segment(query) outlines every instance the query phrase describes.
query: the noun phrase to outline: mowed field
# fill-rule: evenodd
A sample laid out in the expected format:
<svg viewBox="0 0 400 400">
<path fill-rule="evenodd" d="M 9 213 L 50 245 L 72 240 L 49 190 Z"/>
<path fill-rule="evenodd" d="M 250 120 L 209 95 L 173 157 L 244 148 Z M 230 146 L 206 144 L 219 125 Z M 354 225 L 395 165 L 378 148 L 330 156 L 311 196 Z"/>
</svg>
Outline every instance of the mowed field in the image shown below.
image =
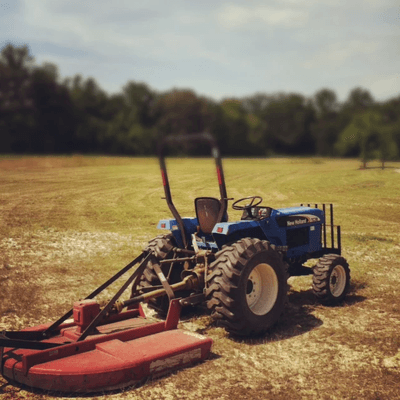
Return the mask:
<svg viewBox="0 0 400 400">
<path fill-rule="evenodd" d="M 141 386 L 94 397 L 116 399 L 320 399 L 400 399 L 400 163 L 388 163 L 388 169 L 372 168 L 359 171 L 359 161 L 309 158 L 273 158 L 269 159 L 225 159 L 224 167 L 229 197 L 239 198 L 254 195 L 263 196 L 265 205 L 276 208 L 308 203 L 333 203 L 335 207 L 335 223 L 341 225 L 343 254 L 351 265 L 352 290 L 342 306 L 330 307 L 317 304 L 311 291 L 311 276 L 290 278 L 289 302 L 279 323 L 263 337 L 239 340 L 231 337 L 222 329 L 214 326 L 206 313 L 190 316 L 181 322 L 181 327 L 205 334 L 214 340 L 211 358 L 203 363 Z M 84 297 L 135 257 L 150 239 L 159 233 L 156 228 L 158 220 L 169 216 L 156 159 L 70 156 L 66 157 L 0 157 L 0 329 L 17 329 L 54 320 L 71 307 L 73 301 Z M 198 196 L 219 196 L 213 162 L 209 159 L 170 159 L 168 163 L 174 202 L 183 216 L 194 216 L 193 200 Z M 0 398 L 51 399 L 54 394 L 17 388 L 0 378 Z M 230 220 L 240 219 L 240 211 L 229 210 Z M 115 293 L 111 289 L 105 296 Z"/>
</svg>

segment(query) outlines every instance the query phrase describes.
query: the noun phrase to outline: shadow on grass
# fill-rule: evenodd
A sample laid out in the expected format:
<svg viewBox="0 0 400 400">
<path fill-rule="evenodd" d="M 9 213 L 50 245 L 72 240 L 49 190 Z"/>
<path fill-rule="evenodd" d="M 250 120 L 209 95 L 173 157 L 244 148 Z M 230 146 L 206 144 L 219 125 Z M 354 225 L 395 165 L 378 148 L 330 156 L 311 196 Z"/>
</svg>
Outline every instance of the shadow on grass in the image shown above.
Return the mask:
<svg viewBox="0 0 400 400">
<path fill-rule="evenodd" d="M 357 280 L 353 280 L 351 283 L 349 292 L 345 298 L 342 304 L 338 305 L 340 306 L 344 305 L 351 306 L 358 303 L 362 302 L 367 299 L 366 297 L 361 295 L 357 294 L 359 291 L 368 287 L 368 284 L 365 282 Z"/>
<path fill-rule="evenodd" d="M 322 320 L 315 316 L 314 312 L 316 308 L 331 308 L 333 313 L 335 308 L 351 306 L 364 301 L 366 297 L 356 294 L 358 291 L 367 287 L 366 282 L 354 281 L 344 301 L 338 304 L 330 305 L 321 304 L 316 298 L 312 289 L 297 291 L 289 290 L 288 295 L 288 300 L 283 313 L 276 325 L 269 329 L 266 333 L 248 338 L 236 335 L 228 334 L 229 338 L 236 342 L 251 344 L 260 344 L 268 342 L 280 341 L 304 334 L 313 330 L 323 324 Z M 210 329 L 218 327 L 218 322 L 212 321 L 209 312 L 205 306 L 196 306 L 198 307 L 188 308 L 181 316 L 181 322 L 195 322 L 197 318 L 209 317 L 209 323 L 204 327 L 196 329 L 197 333 L 206 335 Z"/>
<path fill-rule="evenodd" d="M 315 297 L 311 289 L 307 290 L 289 292 L 288 297 L 288 302 L 282 315 L 278 322 L 264 334 L 247 338 L 230 335 L 231 339 L 238 342 L 255 345 L 270 342 L 280 341 L 301 335 L 311 331 L 323 324 L 322 320 L 313 315 L 314 310 L 321 307 L 332 308 L 351 306 L 364 301 L 367 298 L 355 294 L 356 289 L 356 285 L 352 285 L 350 292 L 342 303 L 334 305 L 322 305 Z"/>
<path fill-rule="evenodd" d="M 302 335 L 322 325 L 323 321 L 312 314 L 317 304 L 314 296 L 311 290 L 306 291 L 292 292 L 288 293 L 288 302 L 282 315 L 276 324 L 265 333 L 261 335 L 253 336 L 249 338 L 230 335 L 230 338 L 234 341 L 254 345 L 263 344 L 271 342 L 279 341 Z"/>
<path fill-rule="evenodd" d="M 392 166 L 387 166 L 385 165 L 384 167 L 380 166 L 365 166 L 367 167 L 361 166 L 358 168 L 357 169 L 361 170 L 378 169 L 383 169 L 381 170 L 388 169 L 395 169 L 398 167 Z"/>
<path fill-rule="evenodd" d="M 10 386 L 9 382 L 5 381 L 3 383 L 3 379 L 1 379 L 0 384 L 0 395 L 3 395 L 9 392 L 5 389 L 9 386 Z"/>
</svg>

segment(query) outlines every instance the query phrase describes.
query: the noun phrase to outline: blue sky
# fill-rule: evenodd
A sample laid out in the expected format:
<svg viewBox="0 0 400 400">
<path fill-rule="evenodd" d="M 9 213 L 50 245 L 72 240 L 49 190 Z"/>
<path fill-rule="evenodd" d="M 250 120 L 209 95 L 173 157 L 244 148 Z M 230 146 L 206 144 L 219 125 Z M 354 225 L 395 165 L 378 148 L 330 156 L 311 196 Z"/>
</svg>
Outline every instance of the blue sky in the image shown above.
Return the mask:
<svg viewBox="0 0 400 400">
<path fill-rule="evenodd" d="M 297 92 L 309 96 L 325 86 L 335 90 L 340 100 L 344 100 L 352 88 L 359 86 L 368 89 L 378 101 L 400 95 L 400 4 L 398 0 L 271 0 L 267 1 L 153 0 L 142 1 L 112 0 L 0 0 L 0 47 L 9 42 L 16 44 L 28 44 L 37 63 L 50 62 L 57 64 L 61 77 L 73 76 L 78 73 L 86 77 L 94 77 L 102 88 L 111 93 L 119 91 L 128 80 L 143 81 L 159 92 L 173 88 L 191 88 L 198 94 L 219 100 L 226 97 L 240 97 L 256 93 Z"/>
</svg>

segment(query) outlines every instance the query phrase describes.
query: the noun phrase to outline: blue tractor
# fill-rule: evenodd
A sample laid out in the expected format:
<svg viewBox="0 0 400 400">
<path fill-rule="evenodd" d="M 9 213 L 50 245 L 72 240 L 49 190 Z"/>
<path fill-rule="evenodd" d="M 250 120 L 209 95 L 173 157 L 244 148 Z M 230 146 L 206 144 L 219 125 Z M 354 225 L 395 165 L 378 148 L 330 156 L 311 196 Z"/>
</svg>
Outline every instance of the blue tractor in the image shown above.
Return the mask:
<svg viewBox="0 0 400 400">
<path fill-rule="evenodd" d="M 340 226 L 334 229 L 332 204 L 328 208 L 324 203 L 319 209 L 318 204 L 276 209 L 261 205 L 263 199 L 259 196 L 250 196 L 233 201 L 232 208 L 243 212 L 240 221 L 228 221 L 228 199 L 220 154 L 215 140 L 210 134 L 205 133 L 181 136 L 169 136 L 159 145 L 159 158 L 165 197 L 173 218 L 160 220 L 157 227 L 168 232 L 151 240 L 145 250 L 155 255 L 147 261 L 143 274 L 132 292 L 132 298 L 139 296 L 160 313 L 166 313 L 171 299 L 179 296 L 182 306 L 205 304 L 218 324 L 234 335 L 256 335 L 264 332 L 277 322 L 284 309 L 287 298 L 287 280 L 290 276 L 313 275 L 312 288 L 317 298 L 323 303 L 334 304 L 343 300 L 350 287 L 350 271 L 346 259 L 341 256 Z M 177 145 L 185 142 L 201 142 L 210 144 L 215 162 L 220 194 L 220 198 L 200 197 L 195 199 L 196 218 L 181 218 L 172 200 L 164 154 L 165 145 Z M 319 259 L 313 267 L 304 266 L 304 262 L 311 259 Z"/>
</svg>

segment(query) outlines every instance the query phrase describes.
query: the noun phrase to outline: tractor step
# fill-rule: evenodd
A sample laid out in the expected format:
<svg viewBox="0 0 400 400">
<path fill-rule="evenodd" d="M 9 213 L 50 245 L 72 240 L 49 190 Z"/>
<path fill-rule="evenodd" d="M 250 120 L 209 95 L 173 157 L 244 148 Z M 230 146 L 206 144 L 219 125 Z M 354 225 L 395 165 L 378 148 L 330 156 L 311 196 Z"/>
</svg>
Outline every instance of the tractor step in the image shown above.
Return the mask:
<svg viewBox="0 0 400 400">
<path fill-rule="evenodd" d="M 99 392 L 117 389 L 137 384 L 149 378 L 156 378 L 205 359 L 209 355 L 212 343 L 211 339 L 193 332 L 177 329 L 180 307 L 177 300 L 172 300 L 167 321 L 157 322 L 151 321 L 132 310 L 120 314 L 120 320 L 114 320 L 99 326 L 96 332 L 79 341 L 79 337 L 82 329 L 78 324 L 62 324 L 57 335 L 38 343 L 54 343 L 60 346 L 41 350 L 5 347 L 3 351 L 2 366 L 2 373 L 5 378 L 33 388 L 37 388 L 55 392 L 73 393 L 78 392 Z M 45 331 L 47 324 L 28 329 L 25 332 Z"/>
</svg>

